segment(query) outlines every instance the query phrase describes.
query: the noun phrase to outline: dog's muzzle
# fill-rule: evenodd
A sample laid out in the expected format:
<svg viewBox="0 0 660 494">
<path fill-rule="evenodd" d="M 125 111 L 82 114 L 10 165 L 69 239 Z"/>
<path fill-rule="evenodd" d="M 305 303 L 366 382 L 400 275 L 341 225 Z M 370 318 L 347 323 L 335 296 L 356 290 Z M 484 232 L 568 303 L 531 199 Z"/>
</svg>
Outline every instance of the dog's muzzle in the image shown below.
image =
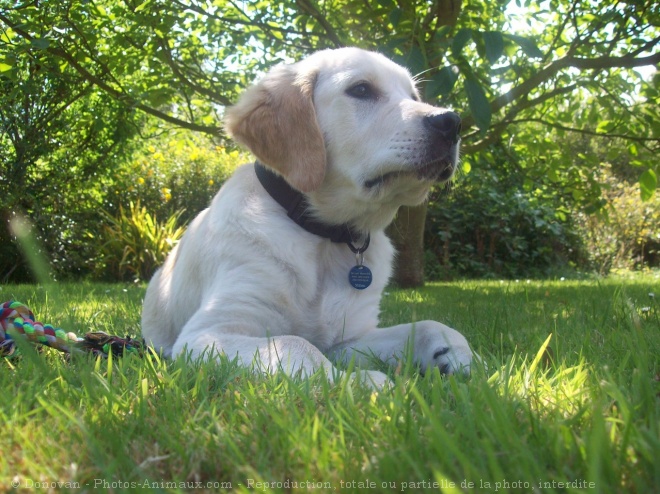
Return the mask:
<svg viewBox="0 0 660 494">
<path fill-rule="evenodd" d="M 416 165 L 411 167 L 407 166 L 399 170 L 393 171 L 377 176 L 365 181 L 364 186 L 370 190 L 400 176 L 414 176 L 419 180 L 427 182 L 446 181 L 451 178 L 456 168 L 458 156 L 458 149 L 460 141 L 461 121 L 459 115 L 452 111 L 446 110 L 441 110 L 436 112 L 425 115 L 422 122 L 425 132 L 424 140 L 426 147 L 422 152 Z"/>
</svg>

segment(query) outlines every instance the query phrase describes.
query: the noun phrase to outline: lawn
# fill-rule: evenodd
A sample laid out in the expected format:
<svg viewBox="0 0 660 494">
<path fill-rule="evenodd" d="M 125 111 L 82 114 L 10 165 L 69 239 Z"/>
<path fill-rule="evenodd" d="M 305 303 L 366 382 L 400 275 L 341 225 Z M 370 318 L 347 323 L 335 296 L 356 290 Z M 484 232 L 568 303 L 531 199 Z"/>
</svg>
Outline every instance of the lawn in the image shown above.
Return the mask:
<svg viewBox="0 0 660 494">
<path fill-rule="evenodd" d="M 378 393 L 344 381 L 331 387 L 320 375 L 307 380 L 255 375 L 226 360 L 221 362 L 165 361 L 155 356 L 102 360 L 80 355 L 68 360 L 55 350 L 25 351 L 20 359 L 0 359 L 0 491 L 33 492 L 131 492 L 146 488 L 169 492 L 216 492 L 221 490 L 272 492 L 415 492 L 439 489 L 443 492 L 609 492 L 652 493 L 660 487 L 660 303 L 660 276 L 653 274 L 636 277 L 583 281 L 464 282 L 433 284 L 416 291 L 389 290 L 383 301 L 383 324 L 434 318 L 461 330 L 485 361 L 468 378 L 418 374 L 408 361 L 391 370 L 393 387 Z M 0 301 L 17 299 L 29 305 L 40 320 L 79 334 L 96 329 L 119 335 L 138 334 L 143 285 L 72 284 L 1 286 Z"/>
</svg>

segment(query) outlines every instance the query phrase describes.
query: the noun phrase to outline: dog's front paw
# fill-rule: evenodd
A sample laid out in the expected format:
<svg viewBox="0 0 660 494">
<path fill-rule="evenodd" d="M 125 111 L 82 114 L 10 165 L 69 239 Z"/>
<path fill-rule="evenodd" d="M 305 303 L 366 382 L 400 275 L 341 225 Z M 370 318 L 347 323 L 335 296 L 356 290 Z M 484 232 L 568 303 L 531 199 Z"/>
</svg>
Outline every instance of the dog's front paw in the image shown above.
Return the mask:
<svg viewBox="0 0 660 494">
<path fill-rule="evenodd" d="M 431 367 L 436 367 L 444 374 L 469 374 L 473 355 L 468 343 L 464 336 L 454 329 L 434 321 L 426 321 L 418 324 L 415 341 L 416 354 L 423 371 Z"/>
<path fill-rule="evenodd" d="M 358 371 L 351 374 L 351 380 L 356 380 L 365 386 L 376 390 L 380 390 L 392 383 L 387 376 L 383 373 L 379 371 L 369 370 L 361 370 L 363 371 Z"/>
<path fill-rule="evenodd" d="M 464 346 L 446 346 L 438 347 L 434 353 L 432 359 L 432 366 L 438 367 L 442 374 L 454 374 L 458 373 L 469 374 L 473 355 L 468 345 Z"/>
</svg>

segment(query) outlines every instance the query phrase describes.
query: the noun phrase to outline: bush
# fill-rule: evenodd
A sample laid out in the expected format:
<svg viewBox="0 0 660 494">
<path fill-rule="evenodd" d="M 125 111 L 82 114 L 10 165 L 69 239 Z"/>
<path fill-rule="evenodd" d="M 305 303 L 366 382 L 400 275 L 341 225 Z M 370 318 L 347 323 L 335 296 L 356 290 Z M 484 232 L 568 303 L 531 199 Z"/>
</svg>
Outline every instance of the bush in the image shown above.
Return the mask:
<svg viewBox="0 0 660 494">
<path fill-rule="evenodd" d="M 155 266 L 161 263 L 170 245 L 158 245 L 158 229 L 172 232 L 186 224 L 208 205 L 219 188 L 239 164 L 248 161 L 248 157 L 236 150 L 217 145 L 208 138 L 187 132 L 173 131 L 154 138 L 122 142 L 121 152 L 103 154 L 103 169 L 99 165 L 80 175 L 78 162 L 94 162 L 94 157 L 88 153 L 74 160 L 63 150 L 50 154 L 49 159 L 67 171 L 43 177 L 45 172 L 37 170 L 29 174 L 26 187 L 15 187 L 0 200 L 0 281 L 33 281 L 32 275 L 17 246 L 15 237 L 8 229 L 9 221 L 17 214 L 23 214 L 34 226 L 35 240 L 43 247 L 42 254 L 57 279 L 92 277 L 108 280 L 144 279 L 149 277 Z M 56 167 L 49 161 L 39 164 L 47 169 Z M 172 236 L 161 232 L 167 239 Z"/>
<path fill-rule="evenodd" d="M 548 172 L 530 178 L 529 170 L 501 148 L 495 147 L 470 157 L 473 166 L 470 172 L 459 178 L 451 189 L 435 190 L 429 204 L 425 238 L 427 279 L 443 279 L 457 277 L 533 277 L 566 274 L 567 270 L 594 271 L 606 276 L 612 269 L 636 269 L 660 266 L 660 197 L 657 192 L 647 201 L 642 201 L 637 180 L 642 168 L 633 166 L 620 142 L 608 141 L 608 148 L 600 141 L 580 136 L 579 140 L 566 137 L 558 143 L 576 154 L 585 154 L 594 165 L 593 171 L 580 172 L 588 178 L 589 183 L 584 191 L 573 188 L 583 177 L 575 177 L 563 185 L 561 178 Z"/>
<path fill-rule="evenodd" d="M 144 141 L 105 189 L 105 209 L 116 215 L 120 206 L 127 207 L 130 203 L 139 201 L 149 212 L 161 218 L 167 218 L 176 212 L 180 212 L 179 225 L 190 221 L 201 211 L 206 208 L 223 183 L 240 164 L 247 162 L 249 158 L 237 150 L 214 144 L 211 140 L 203 136 L 180 132 L 167 134 L 155 140 Z"/>
<path fill-rule="evenodd" d="M 660 265 L 660 200 L 660 196 L 657 192 L 647 201 L 641 200 L 638 183 L 631 183 L 614 174 L 611 165 L 603 162 L 600 172 L 601 181 L 605 184 L 604 193 L 608 206 L 598 215 L 587 215 L 582 213 L 578 215 L 578 226 L 585 243 L 590 267 L 605 276 L 613 269 L 638 269 L 646 267 L 656 267 Z"/>
<path fill-rule="evenodd" d="M 525 187 L 526 176 L 517 169 L 513 158 L 499 147 L 472 157 L 474 165 L 452 187 L 435 190 L 430 198 L 425 231 L 426 279 L 450 279 L 456 277 L 545 277 L 575 266 L 581 255 L 581 243 L 575 231 L 563 196 L 536 192 Z"/>
<path fill-rule="evenodd" d="M 426 270 L 428 278 L 477 277 L 540 277 L 547 276 L 570 261 L 575 251 L 579 250 L 579 242 L 568 226 L 557 219 L 553 208 L 548 205 L 540 204 L 520 192 L 492 189 L 479 194 L 471 193 L 468 187 L 459 187 L 451 193 L 436 193 L 430 204 L 426 228 L 427 267 L 432 268 Z"/>
<path fill-rule="evenodd" d="M 108 224 L 103 226 L 100 238 L 104 240 L 95 263 L 98 276 L 105 279 L 126 281 L 130 279 L 135 281 L 149 279 L 155 271 L 164 261 L 167 255 L 180 239 L 185 229 L 177 224 L 181 213 L 172 214 L 165 222 L 160 222 L 139 203 L 131 203 L 127 211 L 121 206 L 117 217 L 104 213 L 104 219 Z"/>
<path fill-rule="evenodd" d="M 42 255 L 51 268 L 51 273 L 58 278 L 86 275 L 86 262 L 90 254 L 84 234 L 87 225 L 97 222 L 101 198 L 98 189 L 100 181 L 109 178 L 130 148 L 130 142 L 143 120 L 141 115 L 119 102 L 103 96 L 91 86 L 82 82 L 76 72 L 64 66 L 45 50 L 26 47 L 24 57 L 13 58 L 11 70 L 0 72 L 0 217 L 0 282 L 15 281 L 19 282 L 34 281 L 31 271 L 17 246 L 17 239 L 9 228 L 10 221 L 17 216 L 25 217 L 33 227 L 34 240 L 42 246 Z"/>
<path fill-rule="evenodd" d="M 88 230 L 87 235 L 88 240 L 100 254 L 90 260 L 95 277 L 106 280 L 149 279 L 157 267 L 163 263 L 166 256 L 184 231 L 184 226 L 208 205 L 223 183 L 238 165 L 249 159 L 237 151 L 213 144 L 209 139 L 188 133 L 172 133 L 152 140 L 144 141 L 103 189 L 105 212 L 102 216 L 102 234 L 98 234 L 98 224 Z"/>
</svg>

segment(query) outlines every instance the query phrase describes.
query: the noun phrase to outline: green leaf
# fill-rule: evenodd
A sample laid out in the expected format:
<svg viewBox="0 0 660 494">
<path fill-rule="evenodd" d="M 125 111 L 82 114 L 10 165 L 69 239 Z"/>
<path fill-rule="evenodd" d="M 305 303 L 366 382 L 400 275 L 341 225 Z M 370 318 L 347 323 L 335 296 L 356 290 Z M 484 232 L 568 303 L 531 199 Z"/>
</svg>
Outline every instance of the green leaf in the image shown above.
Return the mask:
<svg viewBox="0 0 660 494">
<path fill-rule="evenodd" d="M 32 40 L 31 41 L 31 45 L 35 48 L 39 49 L 40 50 L 44 50 L 48 48 L 50 44 L 50 41 L 46 38 L 37 38 Z"/>
<path fill-rule="evenodd" d="M 435 38 L 438 40 L 443 40 L 449 33 L 452 29 L 452 26 L 448 25 L 443 25 L 445 26 L 440 27 L 436 33 Z"/>
<path fill-rule="evenodd" d="M 423 52 L 416 46 L 412 46 L 409 52 L 402 57 L 400 57 L 400 63 L 408 68 L 412 74 L 419 74 L 423 73 L 426 67 L 426 63 Z"/>
<path fill-rule="evenodd" d="M 443 67 L 426 83 L 426 99 L 431 100 L 441 96 L 448 95 L 453 89 L 458 78 L 458 74 L 450 67 Z"/>
<path fill-rule="evenodd" d="M 12 69 L 12 66 L 3 62 L 0 62 L 0 72 L 4 72 L 8 71 Z"/>
<path fill-rule="evenodd" d="M 469 40 L 472 39 L 472 30 L 469 28 L 463 28 L 458 31 L 454 37 L 451 47 L 452 53 L 454 57 L 461 57 L 461 52 Z"/>
<path fill-rule="evenodd" d="M 16 37 L 16 32 L 12 29 L 9 27 L 5 27 L 2 33 L 0 33 L 0 41 L 4 43 L 11 43 L 12 38 Z"/>
<path fill-rule="evenodd" d="M 604 134 L 609 132 L 613 130 L 616 126 L 615 122 L 611 120 L 603 120 L 597 125 L 596 132 Z"/>
<path fill-rule="evenodd" d="M 483 33 L 483 39 L 485 44 L 486 56 L 487 60 L 493 65 L 503 54 L 504 50 L 504 41 L 503 36 L 501 32 L 493 31 L 488 31 Z"/>
<path fill-rule="evenodd" d="M 389 15 L 389 20 L 393 27 L 396 28 L 399 24 L 401 20 L 403 12 L 403 10 L 397 7 L 392 10 Z"/>
<path fill-rule="evenodd" d="M 542 58 L 543 54 L 534 41 L 528 38 L 516 35 L 506 34 L 506 36 L 517 44 L 529 58 Z"/>
<path fill-rule="evenodd" d="M 642 201 L 646 201 L 652 198 L 654 194 L 657 187 L 657 175 L 652 169 L 648 169 L 642 173 L 639 179 L 640 189 L 640 193 Z"/>
<path fill-rule="evenodd" d="M 134 12 L 136 12 L 136 13 L 141 11 L 148 7 L 151 3 L 151 0 L 147 0 L 145 1 L 135 8 Z"/>
<path fill-rule="evenodd" d="M 483 88 L 476 79 L 468 78 L 465 82 L 465 88 L 467 95 L 469 107 L 478 128 L 484 133 L 490 125 L 492 115 L 490 105 Z"/>
</svg>

